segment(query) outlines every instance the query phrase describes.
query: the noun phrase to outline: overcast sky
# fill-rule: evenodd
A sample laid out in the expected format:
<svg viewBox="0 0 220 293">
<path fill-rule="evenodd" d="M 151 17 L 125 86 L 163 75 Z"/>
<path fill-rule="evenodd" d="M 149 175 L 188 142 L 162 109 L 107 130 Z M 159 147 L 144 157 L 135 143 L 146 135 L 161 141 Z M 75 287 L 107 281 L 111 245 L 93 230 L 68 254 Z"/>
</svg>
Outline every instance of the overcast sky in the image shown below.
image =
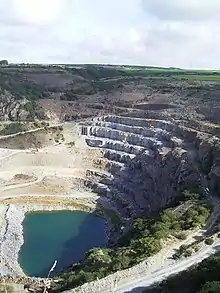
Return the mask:
<svg viewBox="0 0 220 293">
<path fill-rule="evenodd" d="M 189 68 L 220 68 L 220 0 L 0 0 L 0 59 L 7 59 L 11 62 L 72 63 L 93 63 L 128 64 L 170 66 Z"/>
</svg>

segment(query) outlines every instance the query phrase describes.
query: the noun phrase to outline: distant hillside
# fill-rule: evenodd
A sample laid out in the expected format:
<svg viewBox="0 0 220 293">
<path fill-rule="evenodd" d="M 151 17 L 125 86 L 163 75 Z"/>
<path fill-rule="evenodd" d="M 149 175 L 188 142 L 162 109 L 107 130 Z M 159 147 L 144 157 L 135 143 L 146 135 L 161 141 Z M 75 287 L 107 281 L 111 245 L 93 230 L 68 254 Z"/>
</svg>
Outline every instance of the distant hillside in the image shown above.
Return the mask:
<svg viewBox="0 0 220 293">
<path fill-rule="evenodd" d="M 216 71 L 188 71 L 177 68 L 172 68 L 111 65 L 49 65 L 27 64 L 7 64 L 7 60 L 3 60 L 0 65 L 0 120 L 32 120 L 36 118 L 45 119 L 73 120 L 79 118 L 84 118 L 100 114 L 108 113 L 113 111 L 120 112 L 136 103 L 150 102 L 155 101 L 159 103 L 163 102 L 170 103 L 175 102 L 179 103 L 179 97 L 181 97 L 181 103 L 187 104 L 190 96 L 190 104 L 195 94 L 199 98 L 203 97 L 207 91 L 213 90 L 218 91 L 220 87 L 220 72 Z"/>
</svg>

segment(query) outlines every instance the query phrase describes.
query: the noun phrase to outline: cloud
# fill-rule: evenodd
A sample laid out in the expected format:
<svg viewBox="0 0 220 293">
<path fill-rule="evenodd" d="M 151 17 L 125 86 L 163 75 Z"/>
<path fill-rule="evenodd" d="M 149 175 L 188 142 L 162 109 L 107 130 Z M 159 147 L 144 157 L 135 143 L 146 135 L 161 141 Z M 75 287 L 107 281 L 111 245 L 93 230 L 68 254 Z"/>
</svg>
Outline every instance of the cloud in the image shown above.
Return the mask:
<svg viewBox="0 0 220 293">
<path fill-rule="evenodd" d="M 95 0 L 0 0 L 0 7 L 0 59 L 7 59 L 11 62 L 79 63 L 109 63 L 155 65 L 185 67 L 220 67 L 220 54 L 218 49 L 220 45 L 220 38 L 219 34 L 220 24 L 216 16 L 220 10 L 220 2 L 213 0 L 160 0 L 113 0 L 109 1 Z"/>
<path fill-rule="evenodd" d="M 148 13 L 163 20 L 169 20 L 184 21 L 182 20 L 191 21 L 201 21 L 208 20 L 219 19 L 220 5 L 220 0 L 142 0 L 142 5 L 144 10 Z"/>
<path fill-rule="evenodd" d="M 31 24 L 39 25 L 39 26 L 51 24 L 55 22 L 59 16 L 61 12 L 62 6 L 62 0 L 52 0 L 54 1 L 48 0 L 13 0 L 12 3 L 12 9 L 14 13 L 15 18 L 16 18 L 23 23 L 27 24 Z"/>
</svg>

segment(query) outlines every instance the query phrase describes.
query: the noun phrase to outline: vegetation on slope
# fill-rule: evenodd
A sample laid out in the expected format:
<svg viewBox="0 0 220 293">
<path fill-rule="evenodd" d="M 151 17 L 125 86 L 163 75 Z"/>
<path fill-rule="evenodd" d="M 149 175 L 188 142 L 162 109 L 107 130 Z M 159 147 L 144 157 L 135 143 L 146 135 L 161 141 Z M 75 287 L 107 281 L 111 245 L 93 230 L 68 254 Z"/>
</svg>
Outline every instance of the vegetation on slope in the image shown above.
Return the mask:
<svg viewBox="0 0 220 293">
<path fill-rule="evenodd" d="M 101 91 L 109 91 L 122 88 L 124 83 L 128 83 L 132 81 L 143 79 L 161 79 L 170 80 L 205 81 L 220 82 L 220 71 L 195 71 L 170 68 L 163 68 L 123 66 L 85 65 L 78 66 L 68 65 L 57 66 L 29 65 L 9 65 L 0 67 L 0 88 L 9 92 L 17 99 L 21 99 L 25 98 L 29 100 L 34 101 L 44 98 L 50 98 L 52 93 L 61 93 L 61 99 L 66 100 L 72 100 L 77 99 L 77 95 L 90 95 Z M 56 76 L 58 76 L 62 79 L 66 79 L 67 83 L 56 83 Z M 43 74 L 43 79 L 39 77 Z"/>
<path fill-rule="evenodd" d="M 3 126 L 3 127 L 0 131 L 0 136 L 15 134 L 21 132 L 27 131 L 33 129 L 41 128 L 49 126 L 49 123 L 43 122 L 45 121 L 39 122 L 36 121 L 32 123 L 30 122 L 14 122 L 8 123 L 4 125 Z"/>
<path fill-rule="evenodd" d="M 194 104 L 198 105 L 198 101 L 204 100 L 209 104 L 213 97 L 216 101 L 217 92 L 219 91 L 220 71 L 202 71 L 184 70 L 177 68 L 143 67 L 139 66 L 83 65 L 40 65 L 22 64 L 18 65 L 12 64 L 7 65 L 3 63 L 0 67 L 0 97 L 6 98 L 5 105 L 5 109 L 8 109 L 8 97 L 16 102 L 22 102 L 18 112 L 14 106 L 8 118 L 10 120 L 33 120 L 36 118 L 44 120 L 48 114 L 47 110 L 44 106 L 48 99 L 55 100 L 55 105 L 51 109 L 52 113 L 58 111 L 58 115 L 63 115 L 63 111 L 67 112 L 66 107 L 62 108 L 66 101 L 74 103 L 69 103 L 69 114 L 65 113 L 66 118 L 62 116 L 62 119 L 71 120 L 84 117 L 90 117 L 97 114 L 101 110 L 109 112 L 112 107 L 131 107 L 131 103 L 139 101 L 150 102 L 151 98 L 155 98 L 155 94 L 161 94 L 160 100 L 167 99 L 167 93 L 170 99 L 169 103 L 190 104 Z M 0 111 L 0 118 L 7 119 Z M 85 107 L 86 103 L 89 107 Z M 61 110 L 62 114 L 58 110 Z"/>
<path fill-rule="evenodd" d="M 148 293 L 206 293 L 220 293 L 220 273 L 219 275 L 220 267 L 220 255 L 219 253 L 214 256 L 212 256 L 187 271 L 181 273 L 170 278 L 163 282 L 156 288 L 151 289 L 147 289 L 143 292 Z"/>
<path fill-rule="evenodd" d="M 84 261 L 78 264 L 76 264 L 67 272 L 61 275 L 62 280 L 57 286 L 56 290 L 65 289 L 69 289 L 83 284 L 83 283 L 92 281 L 98 278 L 102 278 L 115 271 L 126 269 L 159 252 L 162 247 L 162 240 L 171 235 L 181 238 L 183 236 L 179 236 L 188 230 L 203 226 L 210 213 L 210 209 L 206 206 L 202 204 L 198 205 L 198 201 L 195 200 L 191 202 L 191 206 L 183 213 L 174 213 L 175 209 L 167 209 L 158 216 L 147 218 L 138 218 L 134 220 L 129 231 L 122 236 L 115 247 L 111 248 L 98 248 L 90 250 L 86 255 Z M 192 198 L 200 196 L 192 193 L 190 197 Z M 185 192 L 189 197 L 190 192 Z"/>
</svg>

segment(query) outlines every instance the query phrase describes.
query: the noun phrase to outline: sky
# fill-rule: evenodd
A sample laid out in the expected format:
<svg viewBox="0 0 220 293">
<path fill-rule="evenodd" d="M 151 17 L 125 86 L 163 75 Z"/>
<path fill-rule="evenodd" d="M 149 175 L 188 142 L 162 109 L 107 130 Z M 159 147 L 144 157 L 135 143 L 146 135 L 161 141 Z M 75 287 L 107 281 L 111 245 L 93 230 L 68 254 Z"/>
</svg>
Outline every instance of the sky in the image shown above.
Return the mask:
<svg viewBox="0 0 220 293">
<path fill-rule="evenodd" d="M 6 59 L 10 62 L 41 63 L 88 63 L 149 65 L 170 67 L 195 68 L 220 68 L 220 0 L 0 0 L 0 59 Z"/>
</svg>

